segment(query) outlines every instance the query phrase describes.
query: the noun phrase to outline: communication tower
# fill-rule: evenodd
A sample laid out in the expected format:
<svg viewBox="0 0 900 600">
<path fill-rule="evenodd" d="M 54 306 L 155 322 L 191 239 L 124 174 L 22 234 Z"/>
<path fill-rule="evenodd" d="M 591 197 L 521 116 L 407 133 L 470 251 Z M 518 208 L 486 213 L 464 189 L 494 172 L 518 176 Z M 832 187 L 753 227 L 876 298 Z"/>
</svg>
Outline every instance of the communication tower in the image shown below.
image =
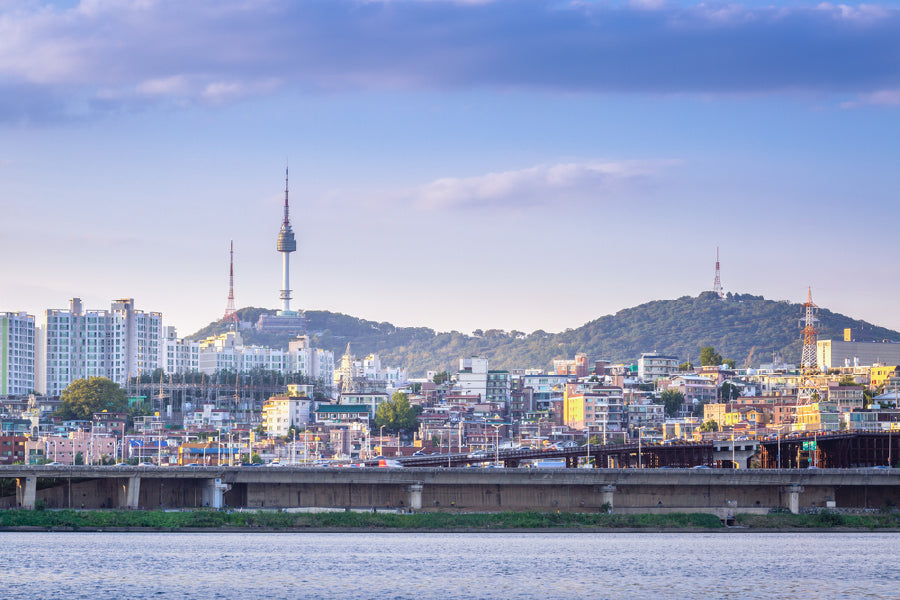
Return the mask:
<svg viewBox="0 0 900 600">
<path fill-rule="evenodd" d="M 720 272 L 719 249 L 717 245 L 717 252 L 715 268 L 715 276 L 713 290 L 718 296 L 720 298 L 724 298 L 724 294 L 722 284 L 721 285 Z"/>
<path fill-rule="evenodd" d="M 799 404 L 812 403 L 817 394 L 817 390 L 812 379 L 818 370 L 817 365 L 817 333 L 816 324 L 818 320 L 815 315 L 818 306 L 812 302 L 810 286 L 807 301 L 803 304 L 804 310 L 804 315 L 799 321 L 803 325 L 802 334 L 803 344 L 800 363 L 801 367 L 801 382 L 797 400 Z"/>
<path fill-rule="evenodd" d="M 232 239 L 230 249 L 229 285 L 229 288 L 226 310 L 222 321 L 226 323 L 232 323 L 237 324 L 239 319 L 236 313 L 234 297 L 234 285 L 233 262 L 233 241 Z"/>
<path fill-rule="evenodd" d="M 290 253 L 296 251 L 297 246 L 294 234 L 292 230 L 289 218 L 288 185 L 288 169 L 286 166 L 285 179 L 285 188 L 284 213 L 282 225 L 277 239 L 276 248 L 283 256 L 283 282 L 280 297 L 282 301 L 282 309 L 281 314 L 288 316 L 294 316 L 290 309 L 291 292 L 289 279 Z"/>
</svg>

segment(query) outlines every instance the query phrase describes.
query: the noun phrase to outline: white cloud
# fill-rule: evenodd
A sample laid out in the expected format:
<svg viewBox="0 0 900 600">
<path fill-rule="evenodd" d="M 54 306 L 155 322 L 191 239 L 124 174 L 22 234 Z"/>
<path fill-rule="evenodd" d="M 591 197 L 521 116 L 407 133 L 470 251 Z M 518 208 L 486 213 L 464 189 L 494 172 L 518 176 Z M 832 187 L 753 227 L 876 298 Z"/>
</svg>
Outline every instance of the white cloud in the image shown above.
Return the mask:
<svg viewBox="0 0 900 600">
<path fill-rule="evenodd" d="M 148 80 L 140 83 L 135 87 L 136 91 L 139 95 L 158 96 L 182 96 L 188 94 L 191 90 L 191 86 L 187 77 L 183 75 L 173 75 L 173 76 Z"/>
<path fill-rule="evenodd" d="M 608 162 L 591 162 L 539 165 L 519 170 L 489 173 L 479 176 L 464 178 L 444 178 L 436 180 L 414 191 L 411 195 L 412 204 L 421 210 L 442 210 L 460 208 L 489 208 L 493 207 L 518 208 L 557 203 L 561 201 L 588 202 L 601 201 L 619 192 L 630 181 L 642 179 L 655 174 L 663 168 L 674 165 L 678 161 L 630 161 Z"/>
<path fill-rule="evenodd" d="M 833 4 L 826 2 L 822 2 L 816 7 L 817 9 L 831 14 L 834 18 L 849 21 L 870 22 L 890 17 L 891 13 L 882 6 L 870 4 L 861 4 L 857 6 L 851 6 L 844 4 Z"/>
<path fill-rule="evenodd" d="M 841 104 L 841 108 L 851 109 L 866 106 L 880 106 L 891 107 L 900 106 L 900 89 L 892 89 L 888 90 L 882 90 L 872 93 L 859 95 L 857 100 L 845 102 Z"/>
</svg>

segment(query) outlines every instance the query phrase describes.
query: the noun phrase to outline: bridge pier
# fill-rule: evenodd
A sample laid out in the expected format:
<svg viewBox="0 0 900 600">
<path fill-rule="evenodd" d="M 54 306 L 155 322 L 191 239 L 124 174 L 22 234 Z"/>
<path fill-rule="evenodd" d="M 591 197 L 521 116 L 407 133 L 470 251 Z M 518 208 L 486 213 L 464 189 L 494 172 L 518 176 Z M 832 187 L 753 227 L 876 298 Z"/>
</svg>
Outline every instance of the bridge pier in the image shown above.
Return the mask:
<svg viewBox="0 0 900 600">
<path fill-rule="evenodd" d="M 36 501 L 36 477 L 32 476 L 28 476 L 23 478 L 16 478 L 16 501 L 18 506 L 25 509 L 34 509 Z"/>
<path fill-rule="evenodd" d="M 616 488 L 615 484 L 610 484 L 601 486 L 601 504 L 609 504 L 609 511 L 611 514 L 614 508 L 614 503 L 613 499 Z"/>
<path fill-rule="evenodd" d="M 407 490 L 409 494 L 408 501 L 408 507 L 412 510 L 421 510 L 422 506 L 422 492 L 424 487 L 422 483 L 415 483 L 408 486 Z"/>
<path fill-rule="evenodd" d="M 203 485 L 201 500 L 204 507 L 219 509 L 224 507 L 224 493 L 231 489 L 231 486 L 223 482 L 220 478 L 206 480 L 204 487 Z"/>
<path fill-rule="evenodd" d="M 799 494 L 804 491 L 804 487 L 800 485 L 794 485 L 786 486 L 781 490 L 788 495 L 787 507 L 792 514 L 799 514 Z"/>
<path fill-rule="evenodd" d="M 137 476 L 128 478 L 126 486 L 125 503 L 125 507 L 131 509 L 137 509 L 139 506 L 139 499 L 141 478 Z"/>
</svg>

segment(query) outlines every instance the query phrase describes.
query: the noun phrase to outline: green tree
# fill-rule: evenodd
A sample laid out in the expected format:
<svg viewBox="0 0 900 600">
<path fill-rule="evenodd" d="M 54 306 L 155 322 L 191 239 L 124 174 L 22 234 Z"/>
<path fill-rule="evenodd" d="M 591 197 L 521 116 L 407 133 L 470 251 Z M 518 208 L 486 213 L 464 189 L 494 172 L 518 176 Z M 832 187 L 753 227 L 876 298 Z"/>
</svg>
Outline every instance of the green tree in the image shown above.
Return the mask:
<svg viewBox="0 0 900 600">
<path fill-rule="evenodd" d="M 664 406 L 665 414 L 670 417 L 676 415 L 684 403 L 684 394 L 677 390 L 667 389 L 661 393 L 660 400 Z"/>
<path fill-rule="evenodd" d="M 838 383 L 839 386 L 853 386 L 857 385 L 857 384 L 852 375 L 847 374 L 847 375 L 842 376 Z"/>
<path fill-rule="evenodd" d="M 719 427 L 718 423 L 714 420 L 710 420 L 702 423 L 699 428 L 699 432 L 715 432 L 719 431 Z"/>
<path fill-rule="evenodd" d="M 386 430 L 394 432 L 404 430 L 410 430 L 415 429 L 418 425 L 417 417 L 421 410 L 420 407 L 415 407 L 411 406 L 405 393 L 399 392 L 395 392 L 391 399 L 385 401 L 378 405 L 375 416 L 375 424 L 376 428 L 384 427 Z"/>
<path fill-rule="evenodd" d="M 64 389 L 60 397 L 61 405 L 56 414 L 64 419 L 71 419 L 88 420 L 92 418 L 93 413 L 106 411 L 111 412 L 127 412 L 128 406 L 126 393 L 118 384 L 106 378 L 100 377 L 91 377 L 87 379 L 75 380 Z"/>
<path fill-rule="evenodd" d="M 74 460 L 74 465 L 84 465 L 84 457 L 83 452 L 79 451 L 75 453 Z"/>
<path fill-rule="evenodd" d="M 735 385 L 727 381 L 722 384 L 719 390 L 719 397 L 721 402 L 729 402 L 737 400 L 740 396 L 740 389 Z"/>
<path fill-rule="evenodd" d="M 442 371 L 442 372 L 435 374 L 433 378 L 433 383 L 439 385 L 446 382 L 450 379 L 450 374 L 446 371 Z"/>
<path fill-rule="evenodd" d="M 689 371 L 693 370 L 694 366 L 693 365 L 690 361 L 686 361 L 686 362 L 680 364 L 678 368 L 679 368 L 679 371 Z"/>
<path fill-rule="evenodd" d="M 714 347 L 710 346 L 705 346 L 701 348 L 700 357 L 700 362 L 701 366 L 709 366 L 720 365 L 724 362 L 720 354 L 716 353 Z"/>
</svg>

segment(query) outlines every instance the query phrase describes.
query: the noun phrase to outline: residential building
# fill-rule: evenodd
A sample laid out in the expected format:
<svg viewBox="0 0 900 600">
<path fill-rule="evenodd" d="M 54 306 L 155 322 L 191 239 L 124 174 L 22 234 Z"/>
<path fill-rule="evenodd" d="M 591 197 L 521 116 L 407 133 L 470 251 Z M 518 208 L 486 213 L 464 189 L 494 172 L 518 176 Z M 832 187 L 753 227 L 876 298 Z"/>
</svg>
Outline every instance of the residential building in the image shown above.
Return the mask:
<svg viewBox="0 0 900 600">
<path fill-rule="evenodd" d="M 509 406 L 512 387 L 512 378 L 509 372 L 504 370 L 489 370 L 488 359 L 479 357 L 460 358 L 460 369 L 456 376 L 456 384 L 453 389 L 459 394 L 468 395 L 479 395 L 482 402 L 497 402 L 505 409 Z"/>
<path fill-rule="evenodd" d="M 290 385 L 287 396 L 271 396 L 262 409 L 262 425 L 268 436 L 283 436 L 288 434 L 288 431 L 292 426 L 303 429 L 311 422 L 311 417 L 314 401 L 312 397 L 312 386 L 306 385 Z"/>
<path fill-rule="evenodd" d="M 159 366 L 168 375 L 193 373 L 199 371 L 199 364 L 200 342 L 177 338 L 176 328 L 171 326 L 163 327 L 163 334 L 160 344 Z"/>
<path fill-rule="evenodd" d="M 21 396 L 35 391 L 36 341 L 35 317 L 24 312 L 2 312 L 0 316 L 0 396 Z"/>
<path fill-rule="evenodd" d="M 379 392 L 348 392 L 340 394 L 340 405 L 345 406 L 365 406 L 369 412 L 372 419 L 374 419 L 379 404 L 388 400 L 390 397 L 387 393 Z"/>
<path fill-rule="evenodd" d="M 715 382 L 705 377 L 697 375 L 678 375 L 670 380 L 667 389 L 680 391 L 683 395 L 685 400 L 685 405 L 689 407 L 696 404 L 716 402 L 718 394 L 718 388 Z"/>
<path fill-rule="evenodd" d="M 115 461 L 119 456 L 120 448 L 114 435 L 98 435 L 83 431 L 77 431 L 64 435 L 50 435 L 42 438 L 29 440 L 26 445 L 27 464 L 40 464 L 45 461 L 72 465 L 79 461 L 79 456 L 82 463 L 87 465 L 94 464 L 99 464 L 103 461 Z"/>
<path fill-rule="evenodd" d="M 662 405 L 645 401 L 643 402 L 626 404 L 624 408 L 626 417 L 627 428 L 631 430 L 636 430 L 642 428 L 649 428 L 656 429 L 662 426 L 665 420 L 664 406 Z"/>
<path fill-rule="evenodd" d="M 183 415 L 183 429 L 190 432 L 220 430 L 229 431 L 232 427 L 233 422 L 231 411 L 227 409 L 216 408 L 214 404 L 206 403 L 198 410 L 185 411 Z"/>
<path fill-rule="evenodd" d="M 57 396 L 73 381 L 96 376 L 107 378 L 124 387 L 130 378 L 153 372 L 159 366 L 162 313 L 136 310 L 132 298 L 113 301 L 110 310 L 85 310 L 79 298 L 72 298 L 69 309 L 46 310 L 41 335 L 42 350 L 38 357 L 38 387 L 40 392 Z"/>
<path fill-rule="evenodd" d="M 208 375 L 220 370 L 229 370 L 242 373 L 258 370 L 274 371 L 282 374 L 295 373 L 316 380 L 329 377 L 334 370 L 333 352 L 309 347 L 309 337 L 301 336 L 290 342 L 288 350 L 250 345 L 244 345 L 240 332 L 232 331 L 199 341 L 199 351 L 198 370 Z"/>
<path fill-rule="evenodd" d="M 599 428 L 609 432 L 619 432 L 624 430 L 626 425 L 625 412 L 623 408 L 622 389 L 617 387 L 596 385 L 592 387 L 586 387 L 570 383 L 566 388 L 563 410 L 564 425 L 576 430 L 595 429 Z"/>
<path fill-rule="evenodd" d="M 824 401 L 801 405 L 796 406 L 796 417 L 793 429 L 795 431 L 837 431 L 840 427 L 840 415 L 836 403 L 828 401 Z"/>
<path fill-rule="evenodd" d="M 368 407 L 361 405 L 321 404 L 315 410 L 315 419 L 317 423 L 328 425 L 344 424 L 349 425 L 360 422 L 367 424 L 370 422 L 370 415 Z"/>
<path fill-rule="evenodd" d="M 573 360 L 563 359 L 558 359 L 553 361 L 553 370 L 558 375 L 569 376 L 579 378 L 586 377 L 589 373 L 588 355 L 582 353 L 578 353 Z"/>
<path fill-rule="evenodd" d="M 886 386 L 890 380 L 900 377 L 900 368 L 896 364 L 892 365 L 873 365 L 869 371 L 869 384 L 874 390 L 881 386 Z"/>
<path fill-rule="evenodd" d="M 638 360 L 638 377 L 646 382 L 654 382 L 660 379 L 665 379 L 678 374 L 678 358 L 674 356 L 665 355 L 654 353 L 643 353 Z"/>
<path fill-rule="evenodd" d="M 25 463 L 26 451 L 25 446 L 28 439 L 25 435 L 10 435 L 2 434 L 0 437 L 0 465 L 11 465 L 17 463 Z"/>
<path fill-rule="evenodd" d="M 838 382 L 830 381 L 824 389 L 823 398 L 836 403 L 839 412 L 848 412 L 854 410 L 865 408 L 864 390 L 863 386 L 853 385 L 840 385 Z"/>
</svg>

